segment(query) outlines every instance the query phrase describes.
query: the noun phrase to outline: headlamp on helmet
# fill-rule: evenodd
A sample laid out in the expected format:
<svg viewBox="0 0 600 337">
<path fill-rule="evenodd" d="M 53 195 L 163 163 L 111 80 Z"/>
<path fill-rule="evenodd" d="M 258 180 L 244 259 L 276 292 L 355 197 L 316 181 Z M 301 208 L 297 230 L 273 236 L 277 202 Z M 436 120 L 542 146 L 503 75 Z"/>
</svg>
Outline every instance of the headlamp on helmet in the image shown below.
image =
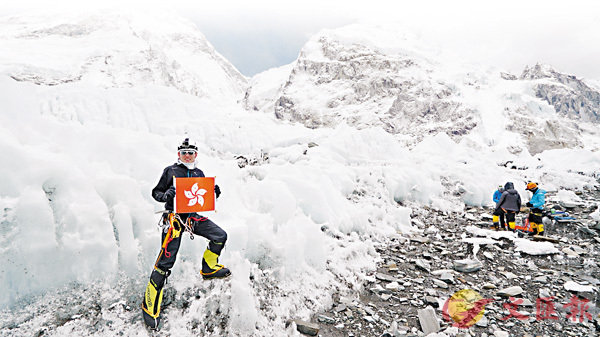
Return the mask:
<svg viewBox="0 0 600 337">
<path fill-rule="evenodd" d="M 184 150 L 197 152 L 198 148 L 192 140 L 191 142 L 189 138 L 185 138 L 183 142 L 178 147 L 178 151 L 182 151 Z"/>
</svg>

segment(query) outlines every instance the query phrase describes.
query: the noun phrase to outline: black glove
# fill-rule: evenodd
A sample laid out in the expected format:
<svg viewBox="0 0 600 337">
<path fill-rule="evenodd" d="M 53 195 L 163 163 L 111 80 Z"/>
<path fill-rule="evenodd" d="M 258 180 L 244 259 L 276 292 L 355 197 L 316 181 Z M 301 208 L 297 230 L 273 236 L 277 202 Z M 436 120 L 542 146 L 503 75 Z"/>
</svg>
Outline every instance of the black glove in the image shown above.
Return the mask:
<svg viewBox="0 0 600 337">
<path fill-rule="evenodd" d="M 176 193 L 176 191 L 175 187 L 172 186 L 164 193 L 162 198 L 163 202 L 167 202 L 168 200 L 172 200 L 174 197 Z"/>
<path fill-rule="evenodd" d="M 532 207 L 533 206 L 531 202 L 527 202 L 526 205 L 528 207 Z"/>
<path fill-rule="evenodd" d="M 221 194 L 221 191 L 219 186 L 217 185 L 215 185 L 214 190 L 217 200 Z"/>
</svg>

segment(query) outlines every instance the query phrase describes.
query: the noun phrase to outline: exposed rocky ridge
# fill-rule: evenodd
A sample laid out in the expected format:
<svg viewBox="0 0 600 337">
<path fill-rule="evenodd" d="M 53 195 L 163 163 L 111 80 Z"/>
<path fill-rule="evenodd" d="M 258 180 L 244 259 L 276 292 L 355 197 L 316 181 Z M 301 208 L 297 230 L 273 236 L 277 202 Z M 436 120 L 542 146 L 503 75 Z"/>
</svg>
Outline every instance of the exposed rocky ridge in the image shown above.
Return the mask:
<svg viewBox="0 0 600 337">
<path fill-rule="evenodd" d="M 552 108 L 550 113 L 544 103 L 534 107 L 526 103 L 516 107 L 505 108 L 505 112 L 509 117 L 510 123 L 506 125 L 507 130 L 512 131 L 522 136 L 529 151 L 533 155 L 550 149 L 569 148 L 583 148 L 582 134 L 586 133 L 579 123 L 584 122 L 598 123 L 600 108 L 600 93 L 574 76 L 560 73 L 549 66 L 538 64 L 532 67 L 526 67 L 518 79 L 513 76 L 503 75 L 503 79 L 514 81 L 527 81 L 532 82 L 533 94 L 547 103 Z M 556 115 L 552 115 L 556 111 Z"/>
<path fill-rule="evenodd" d="M 308 42 L 291 68 L 288 77 L 280 76 L 278 85 L 273 84 L 268 96 L 254 93 L 252 87 L 246 89 L 245 108 L 275 114 L 276 118 L 301 123 L 310 128 L 329 127 L 346 123 L 357 128 L 380 127 L 390 133 L 398 135 L 398 139 L 410 146 L 416 144 L 426 135 L 444 132 L 457 141 L 477 129 L 480 124 L 486 125 L 483 109 L 496 108 L 496 113 L 508 118 L 505 127 L 508 132 L 505 136 L 513 138 L 519 143 L 510 146 L 536 154 L 549 149 L 582 147 L 582 130 L 577 123 L 584 122 L 597 122 L 600 108 L 600 92 L 573 76 L 559 73 L 548 66 L 527 67 L 520 77 L 500 72 L 501 82 L 513 82 L 507 86 L 492 79 L 492 75 L 475 69 L 449 70 L 453 66 L 436 61 L 434 53 L 420 52 L 408 42 L 404 45 L 400 37 L 392 41 L 393 48 L 385 48 L 360 38 L 348 38 L 353 29 L 360 35 L 371 28 L 360 26 L 322 33 Z M 488 107 L 480 104 L 477 96 L 492 98 Z M 502 97 L 497 96 L 500 90 L 505 90 Z M 265 104 L 270 98 L 274 104 Z"/>
<path fill-rule="evenodd" d="M 571 148 L 579 148 L 583 147 L 583 143 L 581 139 L 581 131 L 576 121 L 568 119 L 545 119 L 537 117 L 528 113 L 523 106 L 513 111 L 508 109 L 509 122 L 506 127 L 507 130 L 512 131 L 522 136 L 530 154 L 534 155 L 550 149 Z M 523 151 L 520 148 L 518 152 Z"/>
<path fill-rule="evenodd" d="M 526 67 L 520 77 L 521 80 L 534 80 L 537 82 L 535 86 L 535 95 L 554 107 L 557 113 L 568 117 L 572 119 L 595 122 L 600 122 L 600 92 L 590 87 L 581 80 L 572 75 L 563 74 L 556 71 L 549 66 L 537 64 L 532 67 Z"/>
<path fill-rule="evenodd" d="M 391 133 L 416 135 L 418 140 L 424 135 L 440 132 L 446 132 L 452 136 L 466 134 L 477 125 L 472 110 L 464 105 L 457 96 L 458 92 L 452 85 L 430 75 L 432 68 L 431 61 L 400 53 L 394 54 L 385 54 L 366 45 L 345 43 L 328 36 L 322 36 L 316 41 L 321 53 L 301 53 L 292 71 L 275 104 L 275 116 L 280 119 L 300 122 L 311 128 L 336 125 L 343 122 L 358 128 L 378 126 Z M 325 100 L 322 106 L 318 102 L 302 99 L 314 95 Z M 451 119 L 455 123 L 447 123 Z"/>
</svg>

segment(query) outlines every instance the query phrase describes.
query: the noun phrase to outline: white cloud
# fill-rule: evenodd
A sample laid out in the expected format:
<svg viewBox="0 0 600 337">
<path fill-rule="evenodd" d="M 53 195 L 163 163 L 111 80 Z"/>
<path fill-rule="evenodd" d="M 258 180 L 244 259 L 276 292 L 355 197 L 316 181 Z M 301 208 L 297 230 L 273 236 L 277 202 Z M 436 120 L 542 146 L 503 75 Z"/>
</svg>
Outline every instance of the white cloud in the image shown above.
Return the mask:
<svg viewBox="0 0 600 337">
<path fill-rule="evenodd" d="M 424 39 L 425 43 L 440 44 L 447 53 L 465 60 L 481 61 L 518 73 L 526 66 L 538 62 L 549 63 L 559 70 L 582 77 L 600 79 L 600 68 L 596 65 L 600 52 L 600 3 L 591 0 L 559 1 L 514 1 L 493 2 L 465 0 L 461 1 L 386 1 L 382 0 L 360 1 L 331 0 L 281 1 L 267 0 L 245 1 L 209 1 L 183 0 L 175 2 L 130 0 L 126 1 L 107 0 L 95 3 L 75 1 L 48 1 L 24 0 L 17 3 L 5 4 L 0 7 L 0 14 L 11 14 L 21 11 L 69 11 L 104 8 L 132 9 L 138 11 L 159 11 L 172 10 L 192 20 L 218 49 L 238 67 L 245 66 L 247 74 L 292 61 L 304 42 L 321 29 L 338 27 L 352 22 L 397 22 Z"/>
</svg>

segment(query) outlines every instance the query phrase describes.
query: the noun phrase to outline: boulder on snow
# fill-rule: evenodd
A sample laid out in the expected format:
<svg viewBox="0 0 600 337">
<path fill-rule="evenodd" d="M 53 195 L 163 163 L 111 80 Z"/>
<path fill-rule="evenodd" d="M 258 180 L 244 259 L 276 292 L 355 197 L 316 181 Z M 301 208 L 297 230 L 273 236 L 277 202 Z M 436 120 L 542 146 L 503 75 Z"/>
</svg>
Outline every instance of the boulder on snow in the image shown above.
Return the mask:
<svg viewBox="0 0 600 337">
<path fill-rule="evenodd" d="M 319 326 L 316 324 L 297 319 L 292 321 L 288 321 L 288 324 L 286 324 L 286 326 L 290 324 L 292 323 L 292 322 L 296 324 L 296 327 L 299 332 L 308 335 L 312 336 L 316 336 L 318 334 L 319 330 Z"/>
<path fill-rule="evenodd" d="M 465 259 L 461 260 L 454 261 L 454 269 L 458 271 L 467 273 L 471 272 L 475 272 L 481 269 L 483 266 L 481 262 L 477 260 Z"/>
</svg>

